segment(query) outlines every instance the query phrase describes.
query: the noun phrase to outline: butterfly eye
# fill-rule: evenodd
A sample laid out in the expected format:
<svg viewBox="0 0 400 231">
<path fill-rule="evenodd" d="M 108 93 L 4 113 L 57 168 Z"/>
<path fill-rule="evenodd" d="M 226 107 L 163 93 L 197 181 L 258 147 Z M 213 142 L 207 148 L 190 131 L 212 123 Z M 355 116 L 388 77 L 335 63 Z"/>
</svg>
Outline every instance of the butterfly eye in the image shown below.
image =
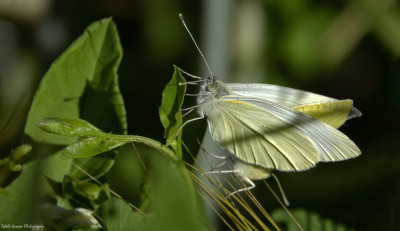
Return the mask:
<svg viewBox="0 0 400 231">
<path fill-rule="evenodd" d="M 211 92 L 215 91 L 215 87 L 214 83 L 210 82 L 212 83 L 207 84 L 205 88 L 206 91 Z"/>
</svg>

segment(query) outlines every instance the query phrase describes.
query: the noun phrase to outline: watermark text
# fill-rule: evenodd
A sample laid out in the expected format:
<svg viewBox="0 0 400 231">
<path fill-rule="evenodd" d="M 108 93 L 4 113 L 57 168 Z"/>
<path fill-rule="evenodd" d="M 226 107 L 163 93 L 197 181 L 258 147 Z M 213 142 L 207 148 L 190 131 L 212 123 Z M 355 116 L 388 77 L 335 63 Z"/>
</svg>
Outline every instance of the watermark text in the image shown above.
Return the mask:
<svg viewBox="0 0 400 231">
<path fill-rule="evenodd" d="M 39 231 L 44 230 L 44 225 L 42 224 L 0 224 L 0 229 L 8 229 L 6 230 L 15 229 L 23 229 L 35 231 Z"/>
</svg>

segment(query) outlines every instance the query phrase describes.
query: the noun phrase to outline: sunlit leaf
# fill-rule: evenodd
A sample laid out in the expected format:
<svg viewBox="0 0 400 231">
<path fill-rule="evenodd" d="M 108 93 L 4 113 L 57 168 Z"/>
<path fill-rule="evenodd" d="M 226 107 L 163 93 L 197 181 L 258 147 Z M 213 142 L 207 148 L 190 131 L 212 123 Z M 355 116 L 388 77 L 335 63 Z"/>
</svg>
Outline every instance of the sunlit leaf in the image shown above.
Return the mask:
<svg viewBox="0 0 400 231">
<path fill-rule="evenodd" d="M 108 138 L 100 137 L 91 137 L 78 141 L 70 145 L 64 149 L 61 153 L 61 157 L 64 159 L 77 158 L 81 158 L 93 156 L 98 154 L 112 150 L 125 144 L 129 142 L 129 140 L 112 139 Z"/>
<path fill-rule="evenodd" d="M 48 118 L 43 120 L 38 126 L 45 131 L 61 135 L 72 136 L 77 136 L 81 138 L 80 140 L 68 146 L 60 152 L 63 158 L 80 158 L 92 156 L 112 150 L 125 144 L 131 142 L 135 142 L 145 144 L 176 160 L 175 155 L 171 149 L 157 141 L 146 137 L 131 135 L 120 135 L 107 133 L 103 132 L 85 120 L 73 118 Z"/>
</svg>

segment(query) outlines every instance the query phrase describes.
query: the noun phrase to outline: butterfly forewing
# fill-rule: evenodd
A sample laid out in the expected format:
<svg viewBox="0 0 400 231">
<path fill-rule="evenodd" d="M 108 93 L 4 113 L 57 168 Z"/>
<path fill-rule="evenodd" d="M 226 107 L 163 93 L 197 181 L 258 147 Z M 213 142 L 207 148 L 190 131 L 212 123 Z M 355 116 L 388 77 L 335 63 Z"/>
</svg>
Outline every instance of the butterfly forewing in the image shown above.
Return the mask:
<svg viewBox="0 0 400 231">
<path fill-rule="evenodd" d="M 306 136 L 292 124 L 288 124 L 273 114 L 258 107 L 238 101 L 223 101 L 215 105 L 218 112 L 208 117 L 211 133 L 215 140 L 223 147 L 231 152 L 237 157 L 245 162 L 271 169 L 277 169 L 285 171 L 303 170 L 313 167 L 318 160 L 318 154 L 311 140 Z"/>
</svg>

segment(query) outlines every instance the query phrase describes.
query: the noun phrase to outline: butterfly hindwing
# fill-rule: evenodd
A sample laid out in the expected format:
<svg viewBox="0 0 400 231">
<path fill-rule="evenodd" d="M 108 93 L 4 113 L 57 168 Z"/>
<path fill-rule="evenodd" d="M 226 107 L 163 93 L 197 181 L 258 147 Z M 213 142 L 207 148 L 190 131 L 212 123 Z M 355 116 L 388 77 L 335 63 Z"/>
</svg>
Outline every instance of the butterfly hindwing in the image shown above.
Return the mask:
<svg viewBox="0 0 400 231">
<path fill-rule="evenodd" d="M 341 126 L 345 121 L 352 118 L 361 116 L 361 112 L 357 108 L 353 107 L 353 101 L 349 99 L 341 100 L 313 93 L 281 86 L 266 84 L 261 84 L 253 83 L 249 84 L 239 83 L 229 83 L 225 85 L 231 89 L 233 94 L 249 97 L 255 97 L 263 99 L 295 109 L 332 126 L 332 127 L 337 128 Z"/>
</svg>

